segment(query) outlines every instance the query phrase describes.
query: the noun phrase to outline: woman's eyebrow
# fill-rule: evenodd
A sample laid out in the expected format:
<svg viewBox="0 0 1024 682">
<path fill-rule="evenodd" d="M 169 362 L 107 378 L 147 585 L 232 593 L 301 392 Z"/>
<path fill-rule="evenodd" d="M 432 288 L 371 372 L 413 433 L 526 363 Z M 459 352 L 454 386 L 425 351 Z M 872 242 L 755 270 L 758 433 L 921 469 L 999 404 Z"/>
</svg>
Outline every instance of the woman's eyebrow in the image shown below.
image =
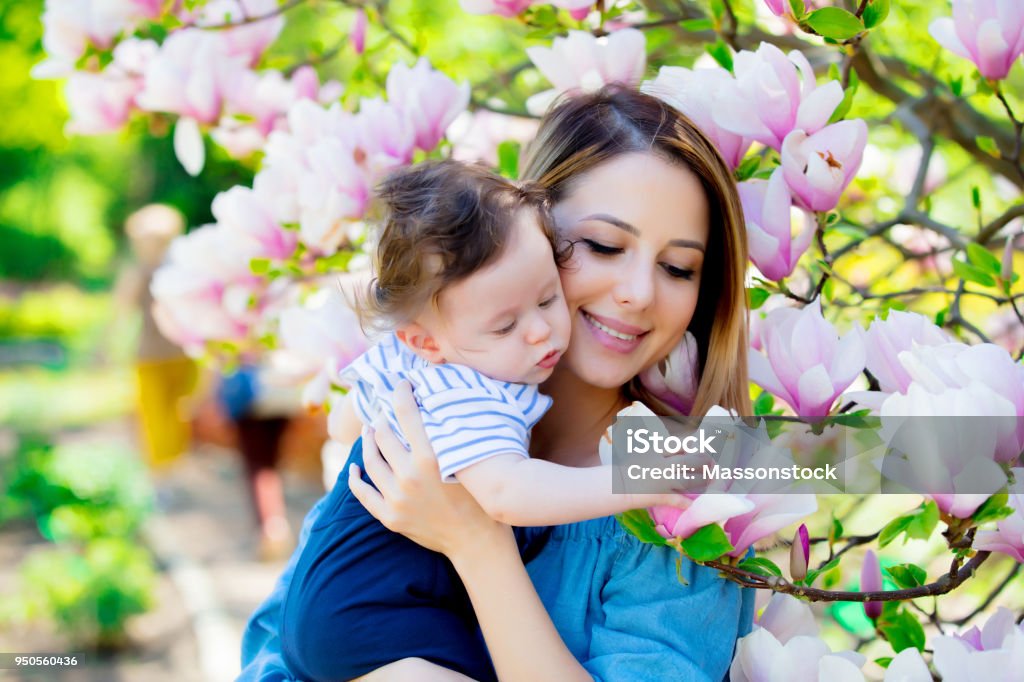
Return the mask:
<svg viewBox="0 0 1024 682">
<path fill-rule="evenodd" d="M 640 230 L 629 223 L 609 214 L 601 213 L 586 215 L 581 221 L 594 220 L 602 221 L 621 229 L 634 236 L 640 236 Z M 669 245 L 695 249 L 703 253 L 705 252 L 705 245 L 699 241 L 684 239 L 674 239 L 669 241 Z"/>
</svg>

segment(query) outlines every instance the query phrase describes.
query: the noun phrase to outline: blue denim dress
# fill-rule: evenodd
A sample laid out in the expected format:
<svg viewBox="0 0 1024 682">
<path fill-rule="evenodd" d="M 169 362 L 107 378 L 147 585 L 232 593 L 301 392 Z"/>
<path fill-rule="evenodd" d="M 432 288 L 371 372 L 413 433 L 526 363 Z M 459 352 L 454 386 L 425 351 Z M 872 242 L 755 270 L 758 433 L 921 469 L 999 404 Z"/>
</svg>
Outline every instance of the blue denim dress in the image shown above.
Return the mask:
<svg viewBox="0 0 1024 682">
<path fill-rule="evenodd" d="M 754 593 L 717 577 L 714 570 L 683 560 L 680 573 L 688 584 L 678 581 L 675 550 L 640 543 L 610 517 L 552 528 L 545 546 L 526 566 L 541 599 L 569 650 L 598 682 L 716 682 L 726 678 L 736 639 L 748 633 L 753 623 Z M 281 608 L 299 557 L 311 530 L 329 498 L 325 496 L 307 515 L 297 548 L 272 593 L 250 618 L 243 639 L 241 680 L 299 680 L 286 666 L 282 655 L 280 633 Z M 346 466 L 336 485 L 348 485 Z M 444 641 L 444 633 L 438 632 L 439 641 Z"/>
</svg>

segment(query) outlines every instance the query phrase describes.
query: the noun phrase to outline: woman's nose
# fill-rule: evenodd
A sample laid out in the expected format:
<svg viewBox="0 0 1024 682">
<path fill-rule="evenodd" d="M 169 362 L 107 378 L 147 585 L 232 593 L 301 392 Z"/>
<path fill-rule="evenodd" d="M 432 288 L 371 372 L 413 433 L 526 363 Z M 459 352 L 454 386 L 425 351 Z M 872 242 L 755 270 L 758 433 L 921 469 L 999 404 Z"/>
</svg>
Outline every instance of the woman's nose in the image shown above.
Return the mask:
<svg viewBox="0 0 1024 682">
<path fill-rule="evenodd" d="M 637 265 L 623 270 L 620 277 L 614 285 L 612 291 L 613 298 L 620 306 L 641 309 L 645 309 L 652 303 L 654 296 L 654 273 L 651 267 Z"/>
</svg>

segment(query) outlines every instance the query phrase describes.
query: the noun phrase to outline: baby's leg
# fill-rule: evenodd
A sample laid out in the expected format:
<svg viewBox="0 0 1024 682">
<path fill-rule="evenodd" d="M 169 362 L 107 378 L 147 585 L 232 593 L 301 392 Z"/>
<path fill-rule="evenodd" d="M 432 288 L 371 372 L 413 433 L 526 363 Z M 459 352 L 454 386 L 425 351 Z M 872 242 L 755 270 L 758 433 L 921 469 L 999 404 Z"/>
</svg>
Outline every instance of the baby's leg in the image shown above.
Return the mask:
<svg viewBox="0 0 1024 682">
<path fill-rule="evenodd" d="M 317 682 L 354 679 L 405 659 L 417 659 L 458 672 L 480 682 L 493 682 L 495 675 L 465 591 L 447 560 L 386 529 L 353 498 L 344 477 L 340 478 L 299 559 L 282 607 L 281 626 L 282 649 L 288 669 L 299 678 Z"/>
<path fill-rule="evenodd" d="M 351 682 L 476 682 L 472 679 L 458 672 L 447 669 L 420 658 L 406 658 L 387 665 L 357 679 Z"/>
</svg>

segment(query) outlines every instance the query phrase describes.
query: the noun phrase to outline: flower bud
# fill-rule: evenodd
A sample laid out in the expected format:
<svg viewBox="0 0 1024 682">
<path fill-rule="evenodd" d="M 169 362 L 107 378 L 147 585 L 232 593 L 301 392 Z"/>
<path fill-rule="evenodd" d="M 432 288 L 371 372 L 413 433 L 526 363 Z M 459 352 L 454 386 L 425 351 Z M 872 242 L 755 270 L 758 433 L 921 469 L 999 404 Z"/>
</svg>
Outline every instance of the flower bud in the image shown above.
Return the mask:
<svg viewBox="0 0 1024 682">
<path fill-rule="evenodd" d="M 872 592 L 881 590 L 882 586 L 882 578 L 879 563 L 875 554 L 872 550 L 868 550 L 865 555 L 861 573 L 861 592 Z M 882 602 L 864 602 L 864 609 L 867 616 L 874 622 L 881 615 L 882 609 Z"/>
<path fill-rule="evenodd" d="M 368 20 L 365 10 L 359 9 L 356 13 L 352 26 L 350 37 L 354 50 L 357 55 L 364 54 Z"/>
<path fill-rule="evenodd" d="M 809 559 L 810 544 L 808 531 L 805 524 L 801 524 L 798 529 L 795 535 L 791 546 L 790 559 L 790 572 L 792 580 L 797 581 L 804 579 L 807 574 Z"/>
</svg>

